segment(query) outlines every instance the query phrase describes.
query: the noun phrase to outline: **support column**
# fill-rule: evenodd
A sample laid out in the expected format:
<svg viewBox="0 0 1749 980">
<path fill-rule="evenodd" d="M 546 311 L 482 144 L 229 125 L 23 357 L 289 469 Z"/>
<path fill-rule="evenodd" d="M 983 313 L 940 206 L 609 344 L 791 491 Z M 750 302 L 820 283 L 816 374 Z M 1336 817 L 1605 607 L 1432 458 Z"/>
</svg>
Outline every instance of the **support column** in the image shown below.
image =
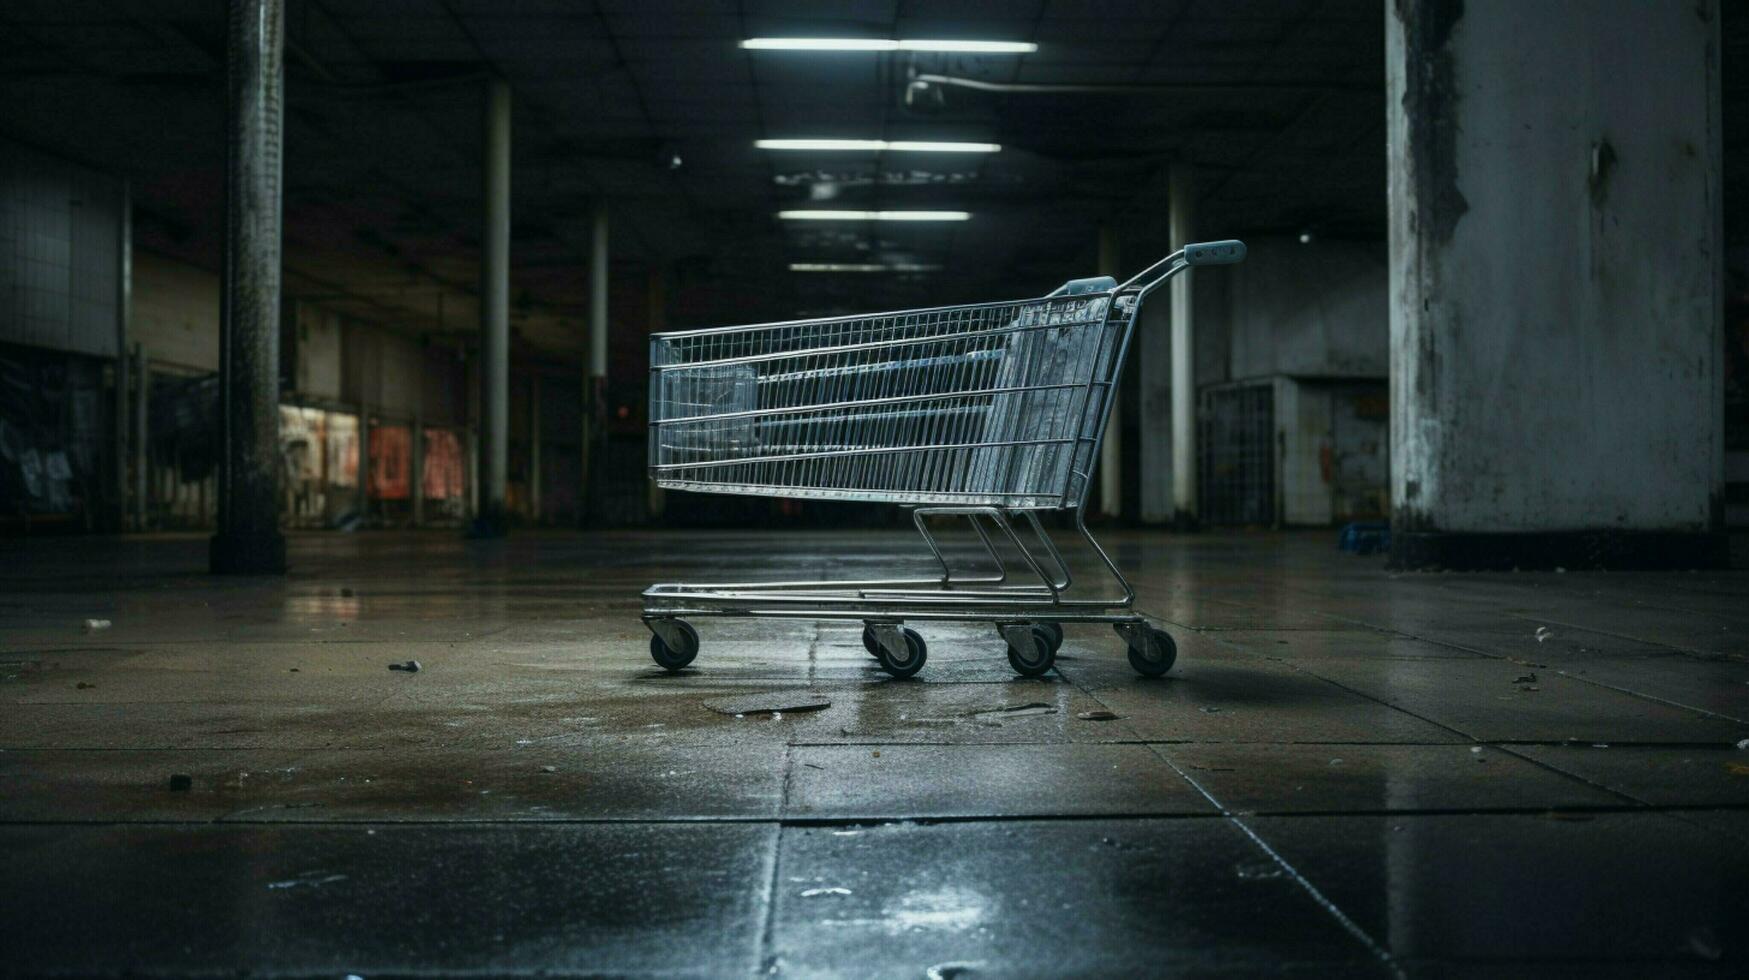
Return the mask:
<svg viewBox="0 0 1749 980">
<path fill-rule="evenodd" d="M 500 537 L 508 530 L 505 508 L 508 459 L 510 175 L 511 107 L 509 86 L 500 78 L 488 82 L 485 101 L 484 220 L 480 290 L 481 352 L 480 415 L 480 471 L 479 506 L 469 534 L 478 537 Z"/>
<path fill-rule="evenodd" d="M 423 478 L 425 459 L 425 434 L 422 416 L 416 416 L 411 426 L 410 493 L 412 523 L 415 527 L 422 526 L 424 522 L 424 483 Z"/>
<path fill-rule="evenodd" d="M 584 415 L 582 482 L 579 509 L 580 523 L 587 523 L 594 508 L 598 478 L 594 472 L 603 438 L 605 413 L 605 391 L 608 339 L 609 223 L 606 208 L 598 203 L 593 217 L 590 262 L 590 284 L 587 370 L 583 389 Z"/>
<path fill-rule="evenodd" d="M 541 486 L 541 375 L 539 369 L 530 372 L 529 399 L 529 442 L 530 446 L 529 467 L 528 497 L 532 522 L 540 524 L 542 511 Z"/>
<path fill-rule="evenodd" d="M 369 526 L 370 483 L 372 472 L 370 455 L 371 441 L 370 410 L 368 404 L 361 403 L 358 407 L 357 452 L 357 464 L 356 509 L 359 527 Z"/>
<path fill-rule="evenodd" d="M 118 195 L 117 285 L 116 300 L 116 350 L 114 362 L 113 450 L 113 530 L 126 531 L 128 525 L 129 459 L 129 410 L 131 396 L 129 382 L 129 326 L 131 317 L 132 241 L 131 189 L 128 180 L 122 179 Z"/>
<path fill-rule="evenodd" d="M 666 329 L 665 301 L 665 282 L 664 269 L 660 266 L 650 269 L 648 281 L 648 299 L 649 325 L 651 333 L 660 332 Z M 647 516 L 653 522 L 661 521 L 665 510 L 665 492 L 653 479 L 648 481 Z M 652 458 L 646 462 L 655 462 Z"/>
<path fill-rule="evenodd" d="M 227 224 L 221 306 L 221 418 L 222 446 L 217 515 L 218 532 L 210 543 L 210 568 L 213 573 L 284 573 L 285 541 L 280 529 L 278 406 L 281 282 L 281 155 L 283 124 L 283 0 L 231 0 L 229 7 L 228 71 Z"/>
<path fill-rule="evenodd" d="M 1198 520 L 1198 446 L 1196 368 L 1193 305 L 1193 274 L 1179 274 L 1169 283 L 1171 388 L 1171 463 L 1173 523 L 1180 528 L 1196 527 Z M 1189 165 L 1177 165 L 1170 170 L 1168 192 L 1170 251 L 1176 251 L 1195 241 L 1195 172 Z"/>
<path fill-rule="evenodd" d="M 133 530 L 143 532 L 148 530 L 149 458 L 148 447 L 148 411 L 150 388 L 150 365 L 144 343 L 136 343 L 133 348 L 134 404 L 130 421 L 133 429 L 131 442 L 133 487 L 132 492 Z"/>
<path fill-rule="evenodd" d="M 1390 267 L 1392 563 L 1400 568 L 1695 567 L 1723 565 L 1729 558 L 1722 522 L 1720 3 L 1621 5 L 1562 0 L 1528 4 L 1499 0 L 1405 0 L 1387 6 L 1387 109 Z"/>
<path fill-rule="evenodd" d="M 1123 439 L 1124 421 L 1122 397 L 1123 380 L 1122 376 L 1114 378 L 1110 393 L 1111 405 L 1108 415 L 1108 421 L 1101 446 L 1100 467 L 1100 510 L 1106 517 L 1122 517 L 1123 487 Z M 1118 247 L 1115 229 L 1109 225 L 1100 227 L 1097 274 L 1117 277 L 1119 262 Z"/>
</svg>

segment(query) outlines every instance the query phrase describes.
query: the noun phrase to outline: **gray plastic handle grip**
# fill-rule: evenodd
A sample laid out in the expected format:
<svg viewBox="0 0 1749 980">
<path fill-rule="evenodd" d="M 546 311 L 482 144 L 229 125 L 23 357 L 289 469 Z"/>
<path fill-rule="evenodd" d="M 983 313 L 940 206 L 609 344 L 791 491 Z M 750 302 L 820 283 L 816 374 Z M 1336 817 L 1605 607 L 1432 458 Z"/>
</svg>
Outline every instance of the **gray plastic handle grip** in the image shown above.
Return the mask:
<svg viewBox="0 0 1749 980">
<path fill-rule="evenodd" d="M 1185 263 L 1191 266 L 1239 263 L 1246 257 L 1246 247 L 1243 242 L 1236 240 L 1225 240 L 1185 245 L 1183 250 Z"/>
</svg>

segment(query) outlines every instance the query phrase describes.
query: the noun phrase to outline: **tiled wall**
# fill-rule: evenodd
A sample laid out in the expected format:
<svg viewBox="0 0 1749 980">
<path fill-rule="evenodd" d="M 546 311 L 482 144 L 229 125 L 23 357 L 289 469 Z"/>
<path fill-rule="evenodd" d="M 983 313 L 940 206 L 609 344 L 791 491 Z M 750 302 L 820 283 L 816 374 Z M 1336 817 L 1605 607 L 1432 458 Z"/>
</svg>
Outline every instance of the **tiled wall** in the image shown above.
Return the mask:
<svg viewBox="0 0 1749 980">
<path fill-rule="evenodd" d="M 107 357 L 116 354 L 117 251 L 119 236 L 121 185 L 119 180 L 14 144 L 0 141 L 0 342 Z"/>
</svg>

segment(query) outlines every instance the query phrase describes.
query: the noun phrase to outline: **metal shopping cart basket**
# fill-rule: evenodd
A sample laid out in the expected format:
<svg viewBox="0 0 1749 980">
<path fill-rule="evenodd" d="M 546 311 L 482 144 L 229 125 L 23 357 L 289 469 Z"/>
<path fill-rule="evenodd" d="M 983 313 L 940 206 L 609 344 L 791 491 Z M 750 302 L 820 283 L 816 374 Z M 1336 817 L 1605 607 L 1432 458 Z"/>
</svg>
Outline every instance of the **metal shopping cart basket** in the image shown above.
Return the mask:
<svg viewBox="0 0 1749 980">
<path fill-rule="evenodd" d="M 861 621 L 866 650 L 895 678 L 914 675 L 926 662 L 926 643 L 908 621 L 990 621 L 1007 644 L 1010 664 L 1020 675 L 1039 676 L 1052 669 L 1066 623 L 1108 623 L 1124 638 L 1132 666 L 1145 676 L 1163 675 L 1177 657 L 1173 638 L 1132 611 L 1134 590 L 1084 524 L 1086 494 L 1140 307 L 1148 294 L 1190 266 L 1240 262 L 1246 247 L 1236 240 L 1187 245 L 1121 285 L 1110 277 L 1076 280 L 1038 299 L 653 334 L 649 447 L 651 475 L 662 488 L 716 493 L 884 502 L 906 505 L 941 573 L 928 579 L 651 585 L 642 595 L 655 663 L 672 672 L 693 662 L 701 639 L 686 617 L 735 616 Z M 1038 517 L 1040 511 L 1071 511 L 1075 530 L 1122 591 L 1120 595 L 1081 596 L 1067 563 Z M 942 517 L 968 520 L 990 561 L 969 573 L 951 566 L 928 522 Z M 1018 554 L 1021 570 L 1011 578 L 1007 563 Z"/>
</svg>

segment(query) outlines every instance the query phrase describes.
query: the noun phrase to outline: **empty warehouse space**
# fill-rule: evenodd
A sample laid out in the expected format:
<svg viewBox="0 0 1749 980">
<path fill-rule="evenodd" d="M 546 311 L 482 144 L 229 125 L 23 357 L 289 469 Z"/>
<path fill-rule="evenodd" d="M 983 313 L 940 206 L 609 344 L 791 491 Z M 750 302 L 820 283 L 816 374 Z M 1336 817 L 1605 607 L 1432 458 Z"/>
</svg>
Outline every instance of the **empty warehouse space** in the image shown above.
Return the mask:
<svg viewBox="0 0 1749 980">
<path fill-rule="evenodd" d="M 28 976 L 383 976 L 1742 975 L 1749 956 L 1749 19 L 1734 5 L 1410 0 L 905 2 L 338 0 L 10 1 L 0 13 L 0 974 Z"/>
</svg>

